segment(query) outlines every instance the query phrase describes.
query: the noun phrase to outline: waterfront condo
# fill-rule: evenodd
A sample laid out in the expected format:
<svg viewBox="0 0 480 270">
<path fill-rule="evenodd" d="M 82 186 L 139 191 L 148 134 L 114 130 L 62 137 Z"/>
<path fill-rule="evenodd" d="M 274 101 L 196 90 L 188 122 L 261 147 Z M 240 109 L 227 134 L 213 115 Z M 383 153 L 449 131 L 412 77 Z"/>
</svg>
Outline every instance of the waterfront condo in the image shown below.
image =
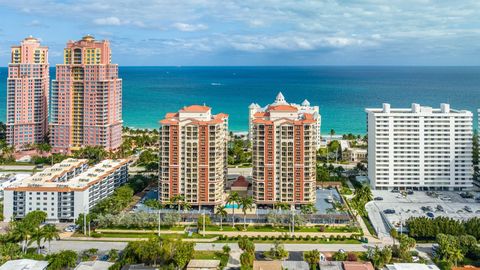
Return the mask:
<svg viewBox="0 0 480 270">
<path fill-rule="evenodd" d="M 315 113 L 308 112 L 285 102 L 283 96 L 279 94 L 275 103 L 271 104 L 266 108 L 253 114 L 251 133 L 253 145 L 253 195 L 256 203 L 270 205 L 280 202 L 298 205 L 303 204 L 314 203 L 316 198 L 315 194 L 316 188 L 316 154 L 319 122 Z"/>
<path fill-rule="evenodd" d="M 122 120 L 122 80 L 118 78 L 118 64 L 111 64 L 111 52 L 109 42 L 105 40 L 98 41 L 88 34 L 79 41 L 69 41 L 64 51 L 64 63 L 56 65 L 56 79 L 52 81 L 52 97 L 50 130 L 51 134 L 50 141 L 55 152 L 69 152 L 85 146 L 100 146 L 109 151 L 118 149 L 121 144 Z"/>
<path fill-rule="evenodd" d="M 29 177 L 14 182 L 7 187 L 4 192 L 4 216 L 7 221 L 13 218 L 24 218 L 30 211 L 40 210 L 47 213 L 47 220 L 52 221 L 72 221 L 77 218 L 81 214 L 86 213 L 99 202 L 104 199 L 113 194 L 115 189 L 126 182 L 128 178 L 128 160 L 124 159 L 116 160 L 105 160 L 89 168 L 87 159 L 77 159 L 69 158 L 48 168 Z"/>
<path fill-rule="evenodd" d="M 11 49 L 11 61 L 8 66 L 7 91 L 7 125 L 6 135 L 7 143 L 19 149 L 28 144 L 43 143 L 47 134 L 48 122 L 49 73 L 48 54 L 48 48 L 40 45 L 40 42 L 36 38 L 28 37 L 23 40 L 19 46 L 13 46 Z"/>
<path fill-rule="evenodd" d="M 425 107 L 418 104 L 412 104 L 411 108 L 391 108 L 389 104 L 383 104 L 383 108 L 366 109 L 368 120 L 368 175 L 372 188 L 379 189 L 449 190 L 463 190 L 472 188 L 472 138 L 473 134 L 472 127 L 472 113 L 468 111 L 451 109 L 449 104 L 441 104 L 440 108 Z"/>
<path fill-rule="evenodd" d="M 167 113 L 164 119 L 160 121 L 160 169 L 159 180 L 160 200 L 165 203 L 182 196 L 185 203 L 197 206 L 214 206 L 223 203 L 224 186 L 227 174 L 228 115 L 221 113 L 213 115 L 209 106 L 191 105 L 173 113 Z"/>
<path fill-rule="evenodd" d="M 288 103 L 281 92 L 279 92 L 276 97 L 274 103 L 266 105 L 265 107 L 261 107 L 258 103 L 252 103 L 249 107 L 249 139 L 252 140 L 253 128 L 254 126 L 253 121 L 255 118 L 255 114 L 259 113 L 266 112 L 270 106 L 281 105 L 289 105 L 294 107 L 300 112 L 311 114 L 314 118 L 316 122 L 315 130 L 317 128 L 316 141 L 316 145 L 317 149 L 320 148 L 321 142 L 321 136 L 320 132 L 321 124 L 321 117 L 319 109 L 319 106 L 311 106 L 309 101 L 305 99 L 300 105 L 295 103 Z"/>
</svg>

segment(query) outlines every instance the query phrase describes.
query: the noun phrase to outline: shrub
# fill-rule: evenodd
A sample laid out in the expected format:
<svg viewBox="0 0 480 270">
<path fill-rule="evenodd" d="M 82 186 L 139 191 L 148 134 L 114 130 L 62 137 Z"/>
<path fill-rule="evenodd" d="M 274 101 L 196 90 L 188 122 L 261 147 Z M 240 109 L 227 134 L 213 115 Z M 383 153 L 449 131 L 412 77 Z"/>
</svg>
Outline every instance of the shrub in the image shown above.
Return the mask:
<svg viewBox="0 0 480 270">
<path fill-rule="evenodd" d="M 352 252 L 349 252 L 347 255 L 347 260 L 350 261 L 357 261 L 358 259 L 356 253 Z"/>
<path fill-rule="evenodd" d="M 320 232 L 324 232 L 325 231 L 325 227 L 324 226 L 320 226 L 319 229 Z"/>
</svg>

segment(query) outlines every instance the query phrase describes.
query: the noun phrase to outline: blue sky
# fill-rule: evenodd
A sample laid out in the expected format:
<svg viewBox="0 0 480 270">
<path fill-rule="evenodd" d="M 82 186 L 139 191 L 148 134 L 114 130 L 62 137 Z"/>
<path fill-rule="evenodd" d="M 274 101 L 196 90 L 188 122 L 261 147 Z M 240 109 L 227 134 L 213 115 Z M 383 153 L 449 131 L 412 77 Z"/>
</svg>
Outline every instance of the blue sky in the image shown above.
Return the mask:
<svg viewBox="0 0 480 270">
<path fill-rule="evenodd" d="M 98 39 L 108 39 L 112 42 L 113 62 L 123 65 L 356 65 L 480 65 L 480 1 L 476 0 L 318 0 L 314 1 L 264 0 L 215 1 L 210 0 L 0 0 L 0 66 L 7 66 L 10 47 L 29 35 L 40 38 L 43 44 L 50 47 L 50 61 L 52 65 L 60 62 L 63 48 L 67 40 L 77 39 L 86 34 L 92 34 Z"/>
</svg>

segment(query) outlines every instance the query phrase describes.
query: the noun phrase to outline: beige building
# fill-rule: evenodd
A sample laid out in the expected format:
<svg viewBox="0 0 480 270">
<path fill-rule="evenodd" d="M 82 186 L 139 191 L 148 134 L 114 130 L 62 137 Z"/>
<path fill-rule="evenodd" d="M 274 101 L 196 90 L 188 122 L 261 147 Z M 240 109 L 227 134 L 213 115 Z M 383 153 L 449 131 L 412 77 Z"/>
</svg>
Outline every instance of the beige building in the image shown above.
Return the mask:
<svg viewBox="0 0 480 270">
<path fill-rule="evenodd" d="M 318 123 L 315 115 L 301 110 L 294 106 L 280 103 L 276 105 L 271 105 L 263 111 L 255 113 L 252 120 L 252 137 L 253 145 L 252 149 L 253 173 L 253 194 L 256 204 L 273 204 L 280 202 L 295 204 L 306 204 L 315 202 L 316 160 L 316 140 L 318 133 Z"/>
<path fill-rule="evenodd" d="M 177 195 L 183 195 L 187 203 L 198 206 L 207 205 L 213 206 L 223 203 L 224 185 L 226 181 L 227 170 L 228 115 L 222 113 L 213 115 L 209 106 L 192 105 L 184 108 L 175 113 L 167 113 L 164 119 L 160 121 L 160 171 L 159 180 L 161 201 L 168 202 Z"/>
<path fill-rule="evenodd" d="M 357 148 L 350 148 L 343 151 L 342 156 L 343 160 L 345 160 L 351 162 L 363 162 L 367 160 L 367 149 Z"/>
</svg>

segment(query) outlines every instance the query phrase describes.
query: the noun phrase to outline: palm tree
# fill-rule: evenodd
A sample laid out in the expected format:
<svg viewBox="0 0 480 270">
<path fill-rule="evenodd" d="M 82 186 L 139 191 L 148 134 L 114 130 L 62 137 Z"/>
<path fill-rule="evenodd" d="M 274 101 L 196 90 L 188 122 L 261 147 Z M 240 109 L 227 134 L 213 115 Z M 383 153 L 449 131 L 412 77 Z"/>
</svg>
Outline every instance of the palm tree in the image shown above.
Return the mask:
<svg viewBox="0 0 480 270">
<path fill-rule="evenodd" d="M 227 203 L 231 204 L 233 206 L 232 209 L 232 228 L 236 227 L 235 226 L 235 209 L 237 206 L 238 205 L 234 205 L 239 202 L 240 198 L 237 192 L 232 192 L 227 199 Z"/>
<path fill-rule="evenodd" d="M 56 240 L 60 239 L 59 233 L 55 225 L 49 224 L 47 224 L 42 228 L 44 240 L 48 242 L 48 252 L 50 252 L 50 244 L 52 240 Z"/>
<path fill-rule="evenodd" d="M 220 216 L 220 230 L 223 230 L 223 225 L 222 227 L 223 220 L 227 215 L 227 213 L 225 209 L 226 209 L 225 206 L 219 205 L 221 206 L 218 206 L 216 211 L 215 214 L 219 216 Z"/>
<path fill-rule="evenodd" d="M 242 209 L 242 210 L 244 217 L 244 230 L 246 230 L 246 213 L 248 210 L 252 210 L 253 206 L 253 201 L 252 197 L 244 197 L 240 198 L 239 204 Z"/>
<path fill-rule="evenodd" d="M 26 253 L 26 249 L 27 245 L 31 232 L 31 226 L 30 226 L 25 222 L 20 221 L 16 221 L 13 223 L 13 227 L 12 234 L 16 236 L 22 240 L 22 252 Z"/>
<path fill-rule="evenodd" d="M 395 240 L 398 236 L 398 232 L 395 228 L 391 228 L 390 231 L 390 236 L 391 236 L 393 240 L 393 244 L 395 247 Z"/>
<path fill-rule="evenodd" d="M 451 249 L 448 255 L 451 261 L 452 260 L 453 260 L 455 264 L 455 268 L 457 266 L 458 262 L 458 261 L 462 261 L 464 257 L 463 252 L 458 248 L 453 248 L 455 249 Z"/>
<path fill-rule="evenodd" d="M 309 203 L 311 204 L 302 205 L 301 208 L 301 214 L 305 215 L 303 216 L 308 216 L 309 221 L 311 221 L 311 215 L 312 215 L 317 212 L 317 208 L 315 207 L 313 203 Z"/>
<path fill-rule="evenodd" d="M 335 208 L 331 207 L 333 208 L 328 208 L 326 209 L 326 213 L 329 214 L 330 222 L 331 223 L 333 223 L 333 214 L 337 213 L 336 212 Z"/>
<path fill-rule="evenodd" d="M 43 231 L 41 227 L 38 227 L 34 228 L 33 232 L 31 232 L 31 237 L 29 243 L 28 241 L 28 245 L 30 245 L 35 242 L 37 245 L 37 253 L 40 254 L 40 249 L 41 241 L 43 240 L 44 236 L 44 235 Z"/>
<path fill-rule="evenodd" d="M 181 206 L 185 199 L 184 195 L 178 194 L 171 198 L 172 203 L 177 205 L 178 209 L 178 212 L 180 212 Z"/>
<path fill-rule="evenodd" d="M 320 253 L 316 248 L 315 250 L 307 251 L 306 251 L 303 253 L 304 261 L 308 263 L 310 265 L 311 269 L 316 270 L 318 263 L 319 265 L 320 259 Z"/>
<path fill-rule="evenodd" d="M 145 205 L 149 207 L 158 211 L 158 236 L 160 236 L 161 224 L 161 209 L 163 208 L 163 204 L 159 201 L 155 199 L 149 199 L 145 201 L 144 204 Z"/>
<path fill-rule="evenodd" d="M 64 269 L 69 267 L 73 267 L 76 265 L 77 261 L 77 253 L 71 250 L 65 250 L 58 253 L 52 255 L 49 260 L 49 264 L 48 269 L 57 270 Z"/>
</svg>

